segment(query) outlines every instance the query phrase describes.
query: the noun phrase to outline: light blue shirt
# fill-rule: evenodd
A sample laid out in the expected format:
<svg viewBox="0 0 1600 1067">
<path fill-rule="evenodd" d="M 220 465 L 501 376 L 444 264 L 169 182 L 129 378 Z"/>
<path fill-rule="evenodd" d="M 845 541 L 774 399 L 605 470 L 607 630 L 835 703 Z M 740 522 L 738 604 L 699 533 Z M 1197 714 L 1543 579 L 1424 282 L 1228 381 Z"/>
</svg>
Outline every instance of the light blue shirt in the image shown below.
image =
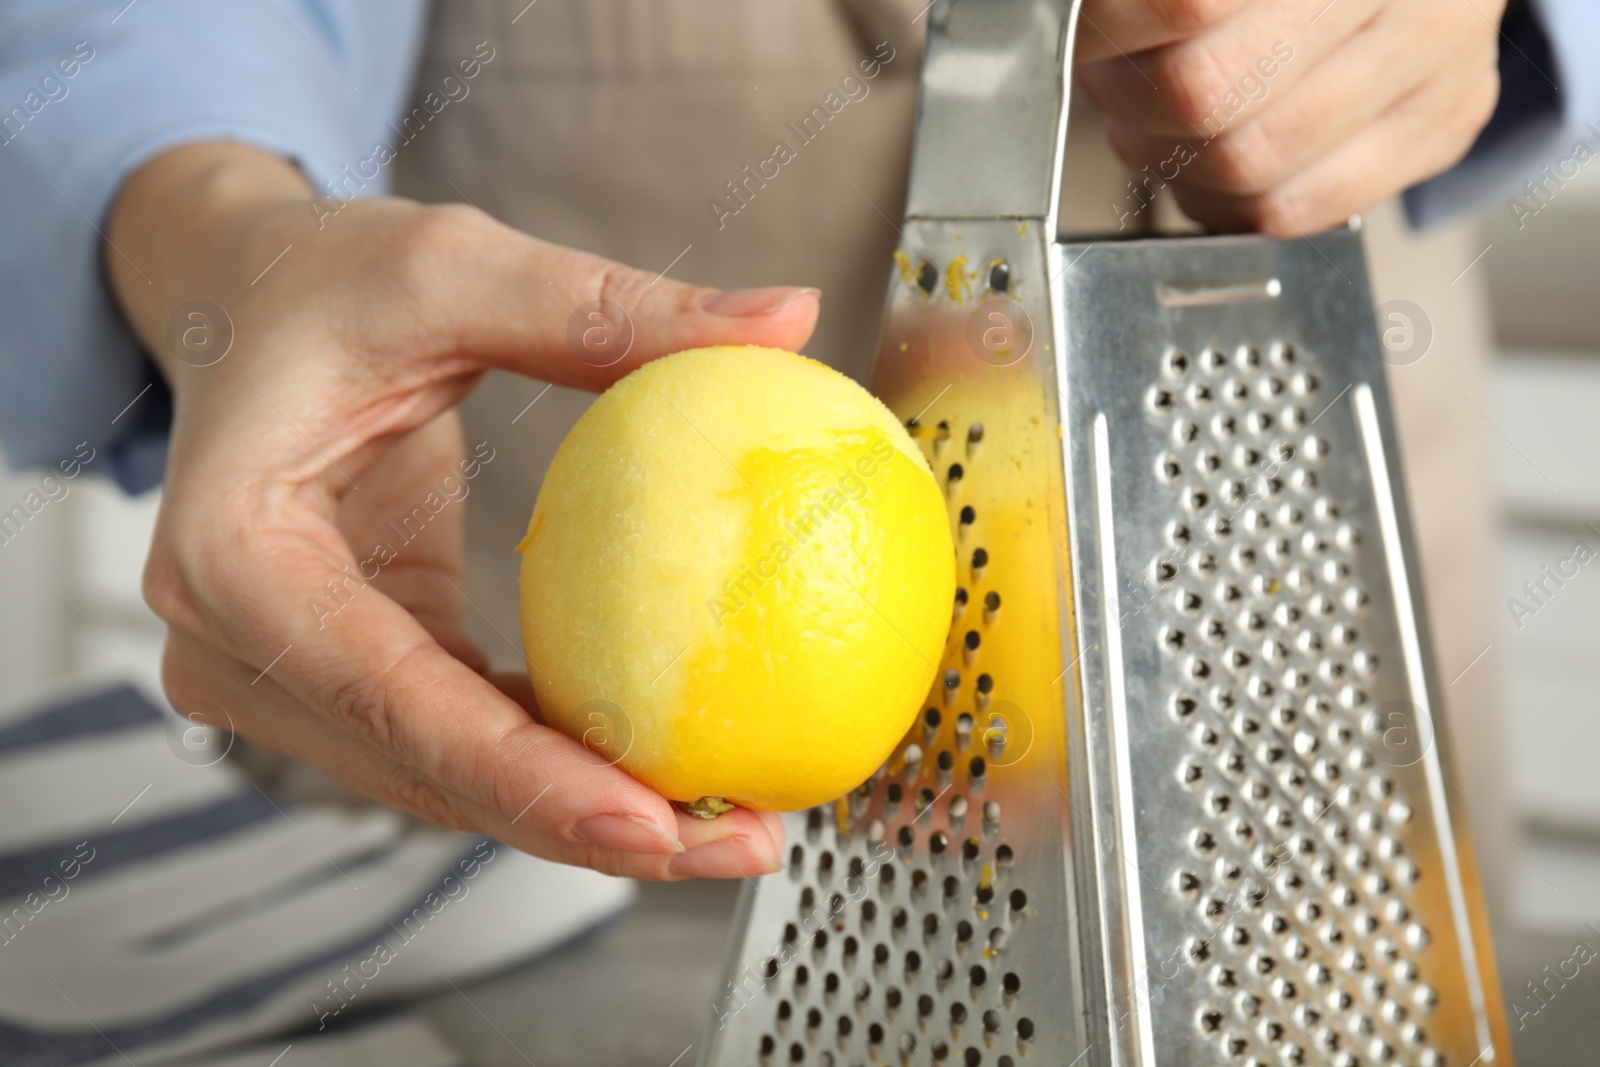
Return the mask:
<svg viewBox="0 0 1600 1067">
<path fill-rule="evenodd" d="M 371 157 L 376 143 L 394 141 L 392 123 L 404 110 L 426 23 L 426 0 L 7 0 L 0 9 L 0 442 L 13 466 L 52 466 L 86 441 L 96 449 L 94 467 L 135 492 L 160 482 L 171 397 L 109 298 L 101 267 L 102 233 L 109 205 L 128 173 L 167 147 L 194 140 L 225 138 L 260 146 L 295 160 L 319 188 L 338 187 L 342 170 Z M 1494 143 L 1406 197 L 1413 218 L 1429 222 L 1510 194 L 1550 156 L 1580 137 L 1596 141 L 1583 124 L 1600 119 L 1600 3 L 1595 0 L 1540 0 L 1537 5 L 1554 51 L 1549 100 L 1540 102 L 1538 80 L 1509 78 L 1501 110 L 1516 120 L 1495 129 Z M 365 184 L 363 194 L 386 192 L 385 172 Z"/>
<path fill-rule="evenodd" d="M 162 476 L 171 400 L 159 375 L 121 319 L 105 284 L 101 267 L 102 232 L 110 203 L 126 176 L 155 155 L 179 143 L 223 137 L 260 146 L 294 159 L 320 190 L 371 155 L 375 141 L 396 139 L 389 126 L 405 109 L 426 21 L 424 0 L 7 0 L 0 8 L 0 442 L 14 467 L 53 465 L 86 440 L 98 451 L 91 466 L 135 492 L 156 484 Z M 386 169 L 363 191 L 386 192 Z"/>
</svg>

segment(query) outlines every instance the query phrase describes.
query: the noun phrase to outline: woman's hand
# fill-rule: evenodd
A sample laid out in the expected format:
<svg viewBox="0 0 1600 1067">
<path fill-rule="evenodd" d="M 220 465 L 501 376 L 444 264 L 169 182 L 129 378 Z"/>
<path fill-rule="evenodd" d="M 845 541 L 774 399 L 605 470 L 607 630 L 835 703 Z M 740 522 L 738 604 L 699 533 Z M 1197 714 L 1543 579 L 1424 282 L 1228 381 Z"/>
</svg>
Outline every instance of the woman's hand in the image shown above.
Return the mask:
<svg viewBox="0 0 1600 1067">
<path fill-rule="evenodd" d="M 186 710 L 215 703 L 243 736 L 319 767 L 371 797 L 447 826 L 478 831 L 543 857 L 636 877 L 743 876 L 777 869 L 784 835 L 778 818 L 739 810 L 707 823 L 680 815 L 665 799 L 578 743 L 540 724 L 525 677 L 487 675 L 487 659 L 463 633 L 461 503 L 451 500 L 485 454 L 467 454 L 454 407 L 491 366 L 596 390 L 648 359 L 701 344 L 751 343 L 798 349 L 813 329 L 819 302 L 811 290 L 777 289 L 725 293 L 688 286 L 530 238 L 463 206 L 427 207 L 393 198 L 319 204 L 299 171 L 275 156 L 229 143 L 202 143 L 169 150 L 131 176 L 110 213 L 105 259 L 116 298 L 173 387 L 175 410 L 164 497 L 144 578 L 145 597 L 170 627 L 162 678 L 173 703 Z M 608 367 L 607 334 L 568 329 L 576 308 L 597 299 L 627 309 L 635 335 L 626 358 Z M 436 517 L 408 544 L 388 529 L 419 509 Z M 381 564 L 371 554 L 380 540 L 398 551 Z"/>
<path fill-rule="evenodd" d="M 1497 65 L 1499 22 L 1506 0 L 1115 0 L 1086 0 L 1078 30 L 1078 83 L 1108 122 L 1112 145 L 1139 176 L 1111 212 L 1124 226 L 1164 184 L 1170 184 L 1182 209 L 1198 221 L 1221 230 L 1248 229 L 1289 236 L 1325 229 L 1456 163 L 1492 114 L 1499 92 Z"/>
</svg>

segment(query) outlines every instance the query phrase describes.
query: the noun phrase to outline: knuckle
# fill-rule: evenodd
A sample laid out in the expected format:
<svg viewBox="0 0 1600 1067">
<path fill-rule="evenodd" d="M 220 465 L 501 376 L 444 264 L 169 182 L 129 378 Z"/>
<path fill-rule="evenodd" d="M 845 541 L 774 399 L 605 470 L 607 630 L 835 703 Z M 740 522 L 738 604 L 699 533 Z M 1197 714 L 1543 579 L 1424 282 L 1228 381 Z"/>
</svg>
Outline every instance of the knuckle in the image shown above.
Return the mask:
<svg viewBox="0 0 1600 1067">
<path fill-rule="evenodd" d="M 390 803 L 433 824 L 457 831 L 474 830 L 474 824 L 459 808 L 456 802 L 421 774 L 408 768 L 395 773 L 386 785 Z"/>
<path fill-rule="evenodd" d="M 1164 49 L 1151 60 L 1151 74 L 1166 107 L 1178 122 L 1190 128 L 1217 132 L 1207 125 L 1207 119 L 1219 129 L 1234 117 L 1224 104 L 1224 98 L 1232 85 L 1224 76 L 1217 58 L 1210 48 L 1198 42 L 1189 42 Z"/>
<path fill-rule="evenodd" d="M 1169 30 L 1185 35 L 1191 34 L 1215 25 L 1234 12 L 1241 4 L 1241 0 L 1154 0 L 1153 11 L 1160 23 Z"/>
<path fill-rule="evenodd" d="M 634 308 L 646 285 L 646 278 L 640 272 L 622 264 L 607 261 L 598 264 L 590 278 L 588 287 L 591 299 L 603 302 L 609 302 L 625 309 Z"/>
<path fill-rule="evenodd" d="M 1271 236 L 1286 238 L 1300 236 L 1323 229 L 1322 220 L 1330 215 L 1331 205 L 1293 197 L 1281 196 L 1274 200 L 1265 196 L 1249 197 L 1247 208 L 1251 228 Z"/>
<path fill-rule="evenodd" d="M 348 673 L 328 685 L 321 695 L 321 702 L 329 718 L 358 736 L 378 746 L 406 765 L 412 765 L 411 754 L 404 750 L 403 738 L 397 726 L 401 711 L 395 705 L 395 695 L 405 688 L 404 677 L 408 666 L 422 650 L 422 646 L 411 646 L 392 656 L 385 665 L 373 671 Z"/>
<path fill-rule="evenodd" d="M 162 688 L 170 703 L 176 707 L 205 695 L 205 688 L 189 657 L 184 652 L 177 641 L 170 638 L 164 644 L 160 664 L 160 679 Z"/>
<path fill-rule="evenodd" d="M 1490 63 L 1482 76 L 1475 81 L 1473 92 L 1467 105 L 1461 109 L 1462 119 L 1468 137 L 1475 137 L 1488 123 L 1496 110 L 1501 94 L 1501 81 L 1498 69 L 1494 63 Z"/>
<path fill-rule="evenodd" d="M 179 554 L 163 540 L 159 539 L 152 545 L 141 575 L 141 596 L 150 609 L 164 622 L 174 628 L 192 631 L 198 628 L 199 609 L 197 600 Z"/>
<path fill-rule="evenodd" d="M 402 226 L 397 227 L 395 237 L 396 245 L 391 260 L 400 275 L 400 281 L 408 291 L 422 291 L 437 286 L 441 277 L 448 276 L 452 264 L 472 255 L 487 220 L 476 209 L 460 204 L 444 203 L 420 206 L 414 209 Z"/>
<path fill-rule="evenodd" d="M 1276 184 L 1281 176 L 1283 158 L 1272 137 L 1256 122 L 1214 140 L 1210 147 L 1212 171 L 1217 181 L 1229 191 L 1239 193 L 1257 193 Z"/>
</svg>

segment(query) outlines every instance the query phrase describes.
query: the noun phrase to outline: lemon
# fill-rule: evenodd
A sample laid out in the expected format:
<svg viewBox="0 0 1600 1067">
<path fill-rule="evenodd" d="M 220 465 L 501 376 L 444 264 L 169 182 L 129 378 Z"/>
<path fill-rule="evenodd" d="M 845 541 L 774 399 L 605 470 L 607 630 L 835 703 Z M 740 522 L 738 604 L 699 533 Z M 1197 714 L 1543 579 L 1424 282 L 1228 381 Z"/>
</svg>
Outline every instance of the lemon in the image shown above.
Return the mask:
<svg viewBox="0 0 1600 1067">
<path fill-rule="evenodd" d="M 643 365 L 602 394 L 568 434 L 548 470 L 520 551 L 522 636 L 541 716 L 666 796 L 706 815 L 732 803 L 760 810 L 794 810 L 837 799 L 870 777 L 909 728 L 933 680 L 951 618 L 956 566 L 947 509 L 924 457 L 895 417 L 859 385 L 815 360 L 770 348 L 725 346 L 684 351 Z"/>
</svg>

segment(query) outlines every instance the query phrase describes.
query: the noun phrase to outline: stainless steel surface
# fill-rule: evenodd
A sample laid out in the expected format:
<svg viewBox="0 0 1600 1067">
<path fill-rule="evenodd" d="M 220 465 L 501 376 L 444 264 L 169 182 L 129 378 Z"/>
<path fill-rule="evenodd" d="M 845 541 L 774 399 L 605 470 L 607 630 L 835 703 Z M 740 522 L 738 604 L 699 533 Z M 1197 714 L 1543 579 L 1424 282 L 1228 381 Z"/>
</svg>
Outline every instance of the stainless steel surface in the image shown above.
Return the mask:
<svg viewBox="0 0 1600 1067">
<path fill-rule="evenodd" d="M 908 216 L 886 311 L 875 389 L 907 422 L 948 494 L 961 586 L 944 660 L 922 718 L 879 774 L 835 807 L 789 817 L 791 864 L 742 896 L 723 985 L 702 1043 L 702 1064 L 784 1063 L 1155 1064 L 1507 1064 L 1511 1057 L 1477 884 L 1438 726 L 1426 710 L 1436 705 L 1360 239 L 1349 229 L 1298 242 L 1249 237 L 1057 244 L 1053 196 L 1015 195 L 1030 185 L 958 157 L 981 114 L 1006 127 L 1015 84 L 1063 85 L 1075 4 L 940 0 L 934 5 Z M 1048 124 L 1029 110 L 1017 165 L 1058 181 L 1063 117 L 1059 92 Z M 1062 43 L 1052 80 L 1038 76 L 1039 39 Z"/>
<path fill-rule="evenodd" d="M 1063 57 L 1071 54 L 1077 0 L 986 0 L 980 3 L 938 1 L 928 9 L 929 33 L 924 58 L 917 133 L 913 148 L 907 216 L 934 218 L 1041 218 L 1054 213 L 1059 188 L 1064 109 L 1069 82 Z"/>
<path fill-rule="evenodd" d="M 1271 1062 L 1504 1064 L 1509 1052 L 1466 833 L 1429 708 L 1436 705 L 1403 505 L 1359 237 L 1344 230 L 1297 242 L 1228 238 L 1061 247 L 1061 258 L 1088 257 L 1065 279 L 1065 433 L 1082 692 L 1087 710 L 1077 793 L 1093 811 L 1107 971 L 1132 987 L 1134 1027 L 1108 1036 L 1132 1063 Z M 1229 298 L 1173 304 L 1163 294 L 1211 289 Z"/>
</svg>

